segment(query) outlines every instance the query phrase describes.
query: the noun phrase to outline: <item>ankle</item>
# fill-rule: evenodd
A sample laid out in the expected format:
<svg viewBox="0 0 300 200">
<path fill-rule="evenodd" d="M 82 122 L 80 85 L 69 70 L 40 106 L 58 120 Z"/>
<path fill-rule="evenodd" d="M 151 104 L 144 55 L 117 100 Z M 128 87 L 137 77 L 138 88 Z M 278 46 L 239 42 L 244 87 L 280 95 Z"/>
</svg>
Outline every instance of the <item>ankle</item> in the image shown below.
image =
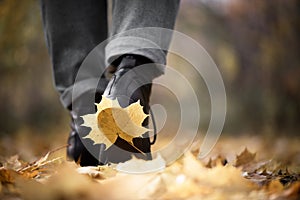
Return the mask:
<svg viewBox="0 0 300 200">
<path fill-rule="evenodd" d="M 121 63 L 125 60 L 129 60 L 134 61 L 134 66 L 137 66 L 149 63 L 153 63 L 154 62 L 150 59 L 144 56 L 136 54 L 126 54 L 122 55 L 112 62 L 111 65 L 113 67 L 116 69 L 118 69 L 119 68 Z"/>
</svg>

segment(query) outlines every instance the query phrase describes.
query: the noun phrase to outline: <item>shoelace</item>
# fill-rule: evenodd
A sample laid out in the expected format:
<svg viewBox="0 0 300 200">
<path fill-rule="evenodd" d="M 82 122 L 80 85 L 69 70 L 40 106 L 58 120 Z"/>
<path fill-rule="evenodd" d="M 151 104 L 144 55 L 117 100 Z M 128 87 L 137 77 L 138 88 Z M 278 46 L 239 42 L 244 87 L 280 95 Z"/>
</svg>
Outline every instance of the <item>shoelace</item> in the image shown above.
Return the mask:
<svg viewBox="0 0 300 200">
<path fill-rule="evenodd" d="M 152 123 L 153 127 L 153 139 L 154 140 L 150 141 L 150 145 L 154 145 L 156 141 L 157 137 L 157 129 L 154 115 L 152 110 L 150 106 L 150 110 L 149 108 Z"/>
</svg>

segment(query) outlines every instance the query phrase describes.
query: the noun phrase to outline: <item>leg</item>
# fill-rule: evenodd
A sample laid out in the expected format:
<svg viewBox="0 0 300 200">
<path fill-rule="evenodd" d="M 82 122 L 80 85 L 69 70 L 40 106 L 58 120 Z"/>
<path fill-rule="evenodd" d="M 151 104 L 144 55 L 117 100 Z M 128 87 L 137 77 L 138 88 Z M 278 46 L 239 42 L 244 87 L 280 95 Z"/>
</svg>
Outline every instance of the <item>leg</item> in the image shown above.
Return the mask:
<svg viewBox="0 0 300 200">
<path fill-rule="evenodd" d="M 91 85 L 89 80 L 99 79 L 99 75 L 93 71 L 86 69 L 84 74 L 81 78 L 79 83 L 76 83 L 80 89 L 74 95 L 75 80 L 77 81 L 79 69 L 83 61 L 92 49 L 107 38 L 107 9 L 105 0 L 89 0 L 85 1 L 79 0 L 41 0 L 42 15 L 47 43 L 53 66 L 53 70 L 55 86 L 61 96 L 61 101 L 65 107 L 69 109 L 72 117 L 71 125 L 72 129 L 68 142 L 69 145 L 67 151 L 68 156 L 83 165 L 98 165 L 98 160 L 91 155 L 90 151 L 99 152 L 99 145 L 93 145 L 91 141 L 79 139 L 88 133 L 89 129 L 79 126 L 82 122 L 81 115 L 92 112 L 95 99 L 101 96 L 106 86 L 103 86 L 102 93 L 97 89 L 99 93 L 95 93 L 97 85 Z M 99 68 L 104 68 L 104 49 L 98 53 L 100 58 Z"/>
<path fill-rule="evenodd" d="M 141 55 L 150 59 L 156 63 L 165 64 L 166 60 L 166 52 L 156 48 L 168 49 L 171 38 L 171 34 L 165 35 L 159 34 L 162 33 L 158 30 L 141 29 L 147 27 L 156 27 L 169 29 L 173 29 L 175 22 L 177 13 L 179 6 L 179 0 L 163 0 L 165 1 L 157 0 L 146 1 L 136 0 L 113 0 L 112 23 L 112 35 L 115 35 L 106 48 L 106 55 L 107 63 L 110 63 L 122 54 L 134 54 Z M 140 41 L 133 37 L 141 38 Z M 131 29 L 142 28 L 137 30 Z M 133 30 L 125 33 L 123 32 Z"/>
<path fill-rule="evenodd" d="M 147 1 L 135 0 L 113 0 L 112 27 L 112 33 L 113 37 L 106 47 L 106 54 L 107 64 L 111 63 L 116 69 L 116 70 L 103 95 L 112 99 L 117 98 L 121 106 L 125 107 L 139 99 L 142 106 L 143 106 L 144 112 L 148 114 L 150 108 L 149 104 L 152 82 L 153 79 L 163 73 L 163 69 L 157 67 L 152 63 L 166 64 L 166 55 L 171 39 L 172 31 L 162 31 L 162 28 L 173 29 L 179 4 L 179 0 L 166 0 L 162 1 L 156 0 Z M 107 160 L 111 162 L 118 162 L 130 159 L 130 153 L 134 153 L 138 157 L 143 158 L 148 160 L 152 158 L 150 149 L 153 142 L 150 142 L 149 135 L 147 131 L 143 136 L 134 138 L 133 142 L 135 147 L 145 154 L 141 154 L 130 146 L 120 138 L 106 152 L 108 158 Z M 148 118 L 143 122 L 143 126 L 148 126 Z"/>
<path fill-rule="evenodd" d="M 47 45 L 53 66 L 53 71 L 55 86 L 57 90 L 61 95 L 61 100 L 64 106 L 66 107 L 70 106 L 72 99 L 72 91 L 74 82 L 79 68 L 82 62 L 91 50 L 103 41 L 107 39 L 107 5 L 105 0 L 90 0 L 86 1 L 76 0 L 41 0 L 42 15 L 44 26 L 44 30 L 46 37 Z M 104 69 L 104 62 L 100 64 Z M 89 74 L 90 77 L 94 77 L 94 74 Z M 103 61 L 104 59 L 104 51 L 103 53 Z"/>
</svg>

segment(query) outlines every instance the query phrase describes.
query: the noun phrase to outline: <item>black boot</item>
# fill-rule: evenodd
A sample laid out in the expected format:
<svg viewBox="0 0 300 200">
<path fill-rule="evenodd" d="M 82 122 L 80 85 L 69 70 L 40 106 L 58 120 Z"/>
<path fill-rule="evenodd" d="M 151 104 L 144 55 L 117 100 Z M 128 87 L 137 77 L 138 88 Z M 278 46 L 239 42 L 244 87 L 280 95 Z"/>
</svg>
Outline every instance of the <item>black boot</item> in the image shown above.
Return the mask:
<svg viewBox="0 0 300 200">
<path fill-rule="evenodd" d="M 101 145 L 98 144 L 94 145 L 93 141 L 81 138 L 88 135 L 91 129 L 80 125 L 84 122 L 81 116 L 88 114 L 95 113 L 97 108 L 94 106 L 94 102 L 99 103 L 101 100 L 104 89 L 108 82 L 108 81 L 103 78 L 99 81 L 102 82 L 102 88 L 98 92 L 90 91 L 83 94 L 74 101 L 68 108 L 70 110 L 71 120 L 71 131 L 68 140 L 67 154 L 67 158 L 74 161 L 82 166 L 96 166 L 104 163 L 101 163 L 99 157 L 100 157 L 99 152 L 101 152 Z"/>
<path fill-rule="evenodd" d="M 84 94 L 74 102 L 75 104 L 69 107 L 72 119 L 71 124 L 72 131 L 71 132 L 68 141 L 67 156 L 82 166 L 94 166 L 106 164 L 109 162 L 114 163 L 124 162 L 132 158 L 133 153 L 136 157 L 148 160 L 152 159 L 151 152 L 151 145 L 148 133 L 146 133 L 141 137 L 133 138 L 134 147 L 126 141 L 119 137 L 117 139 L 113 145 L 106 150 L 105 144 L 98 144 L 94 145 L 92 140 L 81 138 L 88 135 L 91 129 L 80 125 L 84 122 L 81 116 L 88 114 L 96 113 L 96 108 L 93 107 L 95 102 L 98 103 L 101 101 L 103 90 L 100 89 L 96 94 L 88 93 Z M 102 85 L 107 85 L 103 95 L 114 100 L 117 96 L 119 102 L 122 107 L 126 107 L 131 104 L 139 100 L 145 113 L 149 115 L 149 100 L 152 86 L 151 82 L 154 77 L 158 76 L 158 74 L 152 70 L 146 70 L 142 75 L 139 71 L 133 71 L 134 68 L 147 63 L 151 63 L 151 61 L 145 57 L 133 55 L 125 55 L 114 62 L 113 64 L 116 68 L 115 72 L 108 84 L 104 78 L 100 80 Z M 148 125 L 148 118 L 146 118 L 142 125 L 147 128 Z M 136 88 L 133 92 L 130 88 Z M 125 76 L 125 80 L 121 78 Z"/>
<path fill-rule="evenodd" d="M 153 74 L 154 70 L 139 70 L 138 66 L 152 63 L 150 60 L 142 56 L 134 55 L 124 55 L 112 64 L 116 66 L 116 70 L 107 87 L 103 95 L 111 99 L 115 99 L 117 98 L 121 107 L 126 107 L 131 104 L 139 100 L 143 107 L 143 111 L 147 114 L 149 114 L 149 108 L 150 110 L 149 102 L 151 91 L 152 83 L 152 79 L 158 75 L 154 73 Z M 151 145 L 149 135 L 150 134 L 146 133 L 141 137 L 137 137 L 133 139 L 133 143 L 135 148 L 131 146 L 128 142 L 119 137 L 116 142 L 112 146 L 102 153 L 107 157 L 108 162 L 116 163 L 125 161 L 131 159 L 133 153 L 136 157 L 148 160 L 152 160 L 151 151 Z M 148 125 L 148 116 L 144 121 L 142 125 L 146 128 Z M 148 68 L 154 66 L 148 66 Z"/>
</svg>

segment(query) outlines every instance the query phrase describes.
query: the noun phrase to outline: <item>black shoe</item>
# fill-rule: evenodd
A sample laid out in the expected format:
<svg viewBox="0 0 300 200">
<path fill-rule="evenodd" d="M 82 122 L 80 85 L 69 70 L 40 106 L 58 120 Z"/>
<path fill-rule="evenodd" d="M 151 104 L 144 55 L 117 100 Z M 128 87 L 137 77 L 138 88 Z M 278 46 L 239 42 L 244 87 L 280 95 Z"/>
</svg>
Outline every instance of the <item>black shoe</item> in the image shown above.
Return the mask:
<svg viewBox="0 0 300 200">
<path fill-rule="evenodd" d="M 103 165 L 109 163 L 115 163 L 124 162 L 131 159 L 133 154 L 137 157 L 147 160 L 152 159 L 151 152 L 151 143 L 147 132 L 141 137 L 133 138 L 134 147 L 126 141 L 119 137 L 117 139 L 114 144 L 106 150 L 105 144 L 93 144 L 93 141 L 88 139 L 82 139 L 82 137 L 88 135 L 91 129 L 80 125 L 84 122 L 81 116 L 88 114 L 96 113 L 96 108 L 94 107 L 94 103 L 100 103 L 104 89 L 100 90 L 96 94 L 86 93 L 79 98 L 69 108 L 71 115 L 71 132 L 68 139 L 67 157 L 82 166 L 92 166 Z M 149 100 L 152 86 L 151 82 L 154 77 L 159 75 L 151 70 L 142 74 L 138 71 L 132 71 L 135 67 L 152 62 L 148 59 L 141 56 L 126 55 L 113 62 L 114 66 L 117 66 L 114 74 L 108 85 L 105 79 L 101 78 L 102 83 L 100 88 L 107 85 L 104 94 L 107 98 L 114 99 L 117 97 L 119 102 L 122 107 L 126 107 L 131 104 L 139 100 L 145 113 L 149 115 Z M 147 128 L 148 125 L 148 118 L 146 118 L 142 125 Z M 130 88 L 136 88 L 134 92 L 127 89 Z M 121 78 L 127 75 L 126 80 Z M 142 85 L 141 88 L 137 86 Z"/>
<path fill-rule="evenodd" d="M 140 65 L 152 63 L 151 60 L 141 56 L 133 55 L 125 55 L 116 61 L 117 65 L 116 70 L 107 87 L 103 95 L 111 99 L 115 99 L 117 98 L 121 107 L 126 107 L 131 104 L 139 100 L 143 107 L 143 111 L 147 114 L 149 114 L 149 108 L 150 110 L 149 102 L 151 91 L 153 77 L 158 75 L 156 75 L 153 70 L 149 70 L 149 74 L 145 69 L 139 70 L 138 67 Z M 133 143 L 135 147 L 133 147 L 126 141 L 119 137 L 115 143 L 109 148 L 105 151 L 101 152 L 103 156 L 104 160 L 114 163 L 123 162 L 132 158 L 133 153 L 136 157 L 147 160 L 152 160 L 151 151 L 151 145 L 149 135 L 147 132 L 141 137 L 137 137 L 133 139 Z M 146 128 L 148 125 L 148 116 L 144 121 L 142 125 Z M 152 66 L 148 66 L 148 68 Z"/>
<path fill-rule="evenodd" d="M 99 85 L 99 91 L 95 93 L 94 91 L 87 92 L 83 94 L 74 101 L 68 108 L 70 110 L 71 120 L 71 131 L 68 140 L 67 154 L 67 158 L 74 161 L 82 166 L 96 166 L 103 163 L 99 163 L 99 153 L 101 149 L 101 145 L 97 144 L 95 146 L 91 140 L 82 139 L 82 137 L 88 135 L 91 129 L 87 127 L 81 126 L 84 120 L 80 117 L 83 115 L 94 113 L 96 112 L 96 107 L 94 106 L 94 102 L 99 103 L 101 100 L 103 92 L 108 82 L 105 78 L 101 78 Z M 91 152 L 95 152 L 93 156 Z"/>
</svg>

